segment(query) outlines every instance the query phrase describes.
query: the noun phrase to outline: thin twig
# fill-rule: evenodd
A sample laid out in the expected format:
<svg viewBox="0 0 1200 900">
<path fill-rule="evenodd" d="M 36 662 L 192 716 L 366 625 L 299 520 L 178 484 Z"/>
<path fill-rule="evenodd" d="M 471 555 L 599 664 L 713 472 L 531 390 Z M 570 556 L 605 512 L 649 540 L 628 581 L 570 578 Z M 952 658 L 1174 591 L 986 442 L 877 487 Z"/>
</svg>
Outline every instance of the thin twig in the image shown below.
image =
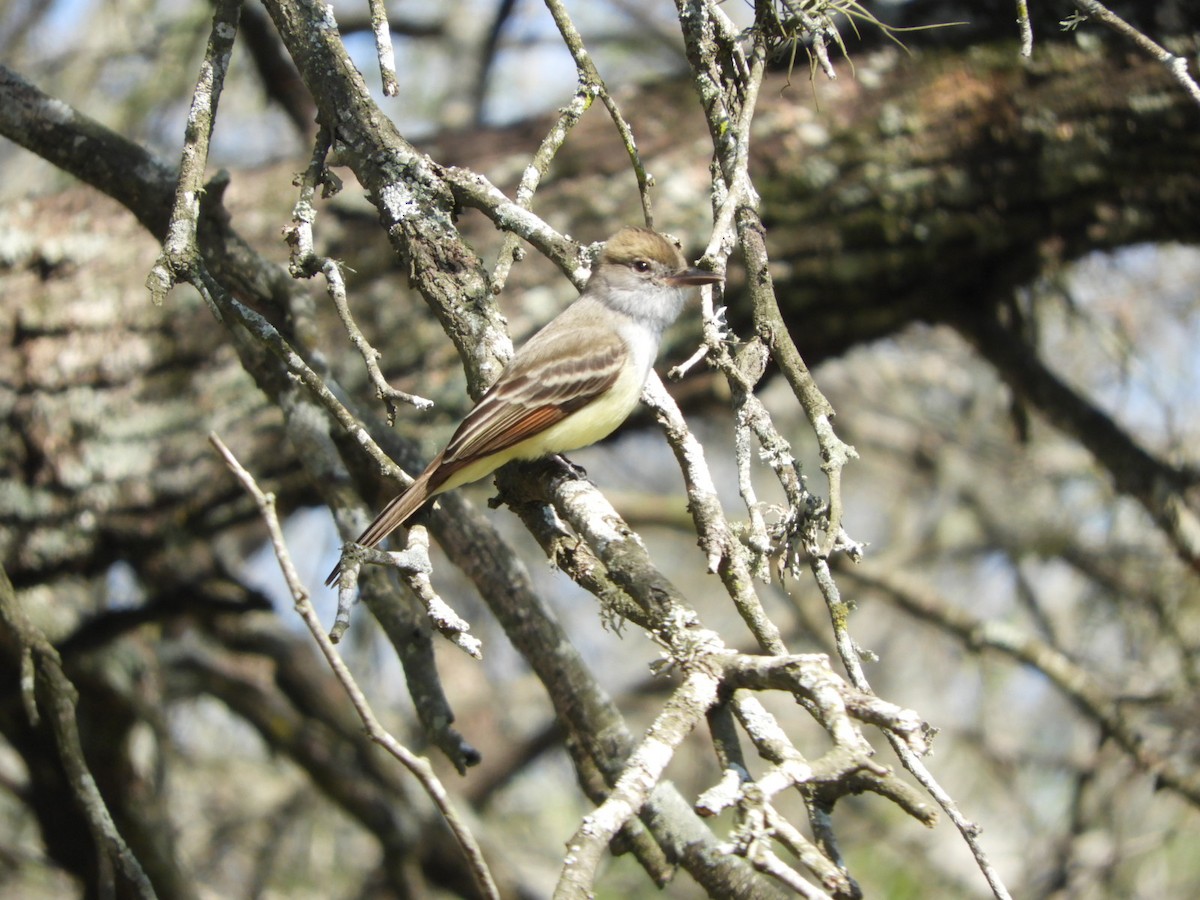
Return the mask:
<svg viewBox="0 0 1200 900">
<path fill-rule="evenodd" d="M 548 171 L 553 159 L 571 131 L 594 101 L 596 90 L 592 85 L 581 83 L 570 103 L 560 111 L 560 115 L 543 140 L 524 171 L 517 187 L 515 202 L 522 209 L 530 210 L 535 192 Z M 491 288 L 495 294 L 502 291 L 512 265 L 517 258 L 520 246 L 517 236 L 507 232 L 491 277 Z"/>
<path fill-rule="evenodd" d="M 231 471 L 254 500 L 266 525 L 277 560 L 298 612 L 364 724 L 367 734 L 413 774 L 445 819 L 463 851 L 480 891 L 489 898 L 499 898 L 499 893 L 478 843 L 451 801 L 447 792 L 426 758 L 411 752 L 380 724 L 364 694 L 325 632 L 307 591 L 291 559 L 275 509 L 274 495 L 263 492 L 252 475 L 243 467 L 217 434 L 211 432 L 209 439 Z"/>
<path fill-rule="evenodd" d="M 323 185 L 322 197 L 328 197 L 340 190 L 341 182 L 326 167 L 325 162 L 331 143 L 331 132 L 322 125 L 314 140 L 314 148 L 309 165 L 299 179 L 300 194 L 293 208 L 292 224 L 284 228 L 284 238 L 292 249 L 289 270 L 295 278 L 308 278 L 320 272 L 326 280 L 327 290 L 353 346 L 359 351 L 376 394 L 387 406 L 389 427 L 394 424 L 398 412 L 397 401 L 411 405 L 420 411 L 434 406 L 431 400 L 393 388 L 385 379 L 379 366 L 380 352 L 370 344 L 358 326 L 349 307 L 345 284 L 339 264 L 335 260 L 316 254 L 313 226 L 316 220 L 315 196 L 318 185 Z"/>
<path fill-rule="evenodd" d="M 568 850 L 554 895 L 557 900 L 580 900 L 593 896 L 595 873 L 603 853 L 618 832 L 642 807 L 680 744 L 716 701 L 719 681 L 713 673 L 701 667 L 689 674 L 664 707 L 629 760 L 623 773 L 603 804 L 584 818 L 579 828 L 567 844 Z"/>
<path fill-rule="evenodd" d="M 121 889 L 127 883 L 139 899 L 155 900 L 155 891 L 141 864 L 120 833 L 87 763 L 79 731 L 77 711 L 78 692 L 65 673 L 59 652 L 31 619 L 19 601 L 6 572 L 0 567 L 0 630 L 15 639 L 22 661 L 22 696 L 32 725 L 47 719 L 65 779 L 92 836 L 98 861 L 97 884 L 92 885 L 100 895 L 126 895 L 116 884 L 114 867 L 122 876 Z"/>
<path fill-rule="evenodd" d="M 412 480 L 382 450 L 362 425 L 343 405 L 318 373 L 314 371 L 278 330 L 261 315 L 222 290 L 202 265 L 193 283 L 220 322 L 231 315 L 264 347 L 280 360 L 287 372 L 310 391 L 315 400 L 348 432 L 379 467 L 381 474 L 405 487 Z"/>
<path fill-rule="evenodd" d="M 1128 39 L 1153 58 L 1163 64 L 1171 75 L 1184 89 L 1199 106 L 1200 104 L 1200 86 L 1188 71 L 1187 59 L 1171 52 L 1137 29 L 1125 20 L 1096 0 L 1074 0 L 1075 5 L 1085 17 L 1095 18 L 1112 30 Z"/>
<path fill-rule="evenodd" d="M 1021 57 L 1028 58 L 1032 57 L 1033 43 L 1033 31 L 1029 16 L 1027 0 L 1016 0 L 1017 20 L 1021 40 L 1020 47 Z"/>
<path fill-rule="evenodd" d="M 1052 683 L 1105 734 L 1122 747 L 1137 767 L 1152 776 L 1158 789 L 1173 791 L 1196 807 L 1200 807 L 1200 776 L 1167 755 L 1157 752 L 1148 734 L 1126 715 L 1120 704 L 1095 676 L 1070 658 L 1068 653 L 1005 622 L 984 620 L 952 605 L 939 596 L 932 586 L 917 579 L 868 565 L 865 570 L 856 567 L 844 573 L 852 580 L 880 591 L 908 613 L 954 636 L 966 647 L 986 649 L 1041 672 Z"/>
<path fill-rule="evenodd" d="M 380 69 L 383 92 L 388 97 L 398 96 L 399 86 L 395 68 L 394 52 L 386 8 L 384 0 L 369 0 L 372 27 Z"/>
<path fill-rule="evenodd" d="M 606 86 L 561 0 L 545 0 L 562 37 L 575 62 L 581 85 L 586 86 L 595 91 L 608 111 L 622 140 L 637 180 L 645 223 L 649 227 L 654 227 L 654 221 L 649 190 L 653 185 L 653 179 L 647 173 L 640 156 L 632 130 Z"/>
<path fill-rule="evenodd" d="M 719 574 L 738 611 L 764 652 L 778 654 L 788 652 L 779 630 L 767 615 L 754 587 L 754 577 L 746 549 L 734 536 L 724 515 L 701 445 L 688 429 L 680 411 L 656 375 L 652 373 L 643 394 L 643 399 L 655 412 L 684 474 L 691 514 L 710 572 Z"/>
<path fill-rule="evenodd" d="M 902 735 L 890 728 L 884 728 L 883 733 L 906 769 L 913 775 L 944 811 L 963 837 L 997 900 L 1010 900 L 1011 896 L 979 840 L 981 830 L 979 826 L 965 817 L 952 797 L 943 788 Z M 815 556 L 811 563 L 816 580 L 830 610 L 838 651 L 852 684 L 860 690 L 868 692 L 872 690 L 862 665 L 860 650 L 849 634 L 847 623 L 849 610 L 832 579 L 827 560 Z"/>
<path fill-rule="evenodd" d="M 406 550 L 388 554 L 397 565 L 401 578 L 412 593 L 423 605 L 431 622 L 442 636 L 476 659 L 482 659 L 481 641 L 469 633 L 470 624 L 455 612 L 433 587 L 431 579 L 432 565 L 429 560 L 430 538 L 427 528 L 419 526 L 409 530 Z"/>
<path fill-rule="evenodd" d="M 216 5 L 209 40 L 194 91 L 187 122 L 174 203 L 162 251 L 147 277 L 146 284 L 155 305 L 161 305 L 178 279 L 194 270 L 199 260 L 197 234 L 209 146 L 219 100 L 232 51 L 241 7 L 240 0 L 220 0 Z"/>
<path fill-rule="evenodd" d="M 442 172 L 443 180 L 460 206 L 480 210 L 499 230 L 516 234 L 528 242 L 559 267 L 576 288 L 582 289 L 591 270 L 586 266 L 579 265 L 578 246 L 560 234 L 532 211 L 511 199 L 483 175 L 472 170 L 459 167 L 446 167 Z M 576 264 L 570 264 L 567 260 L 574 260 Z"/>
</svg>

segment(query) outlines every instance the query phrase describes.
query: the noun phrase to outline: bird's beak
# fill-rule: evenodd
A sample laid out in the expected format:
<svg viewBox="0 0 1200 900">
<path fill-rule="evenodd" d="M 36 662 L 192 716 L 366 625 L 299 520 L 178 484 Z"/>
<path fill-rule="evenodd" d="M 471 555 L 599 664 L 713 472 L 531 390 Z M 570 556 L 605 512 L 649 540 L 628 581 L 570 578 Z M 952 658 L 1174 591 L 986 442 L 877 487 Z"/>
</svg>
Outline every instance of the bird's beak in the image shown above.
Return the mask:
<svg viewBox="0 0 1200 900">
<path fill-rule="evenodd" d="M 669 284 L 676 287 L 687 286 L 695 286 L 722 282 L 723 277 L 716 273 L 692 267 L 684 269 L 664 279 Z"/>
</svg>

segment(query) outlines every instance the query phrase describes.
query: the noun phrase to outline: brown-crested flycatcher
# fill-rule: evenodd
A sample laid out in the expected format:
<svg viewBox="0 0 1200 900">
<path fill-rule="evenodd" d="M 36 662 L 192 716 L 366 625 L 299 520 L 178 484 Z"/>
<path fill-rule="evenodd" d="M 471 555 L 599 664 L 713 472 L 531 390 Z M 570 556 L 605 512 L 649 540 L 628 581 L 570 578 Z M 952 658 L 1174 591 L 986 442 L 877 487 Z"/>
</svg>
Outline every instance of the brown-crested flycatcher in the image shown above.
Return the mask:
<svg viewBox="0 0 1200 900">
<path fill-rule="evenodd" d="M 609 239 L 587 284 L 577 300 L 528 340 L 455 431 L 449 443 L 405 491 L 390 502 L 355 542 L 373 548 L 408 519 L 431 497 L 488 475 L 510 460 L 536 458 L 577 449 L 601 440 L 617 428 L 635 408 L 656 357 L 663 331 L 676 319 L 694 286 L 719 282 L 720 275 L 688 266 L 680 251 L 663 236 L 646 228 L 624 227 Z M 331 585 L 341 573 L 340 561 L 325 583 Z"/>
</svg>

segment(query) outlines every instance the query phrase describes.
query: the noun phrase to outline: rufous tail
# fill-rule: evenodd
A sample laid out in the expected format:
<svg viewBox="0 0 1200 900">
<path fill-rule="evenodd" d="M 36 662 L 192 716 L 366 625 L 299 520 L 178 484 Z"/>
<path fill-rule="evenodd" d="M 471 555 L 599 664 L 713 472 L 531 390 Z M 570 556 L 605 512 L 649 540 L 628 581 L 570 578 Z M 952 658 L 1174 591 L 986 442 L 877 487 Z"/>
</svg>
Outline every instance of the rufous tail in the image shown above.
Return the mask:
<svg viewBox="0 0 1200 900">
<path fill-rule="evenodd" d="M 375 547 L 394 531 L 402 525 L 436 493 L 436 486 L 431 487 L 431 483 L 440 466 L 441 460 L 440 454 L 421 475 L 402 493 L 389 502 L 355 542 L 366 547 Z M 325 581 L 325 586 L 332 586 L 338 579 L 342 570 L 342 563 L 340 559 Z M 444 476 L 436 480 L 438 486 L 445 480 Z"/>
</svg>

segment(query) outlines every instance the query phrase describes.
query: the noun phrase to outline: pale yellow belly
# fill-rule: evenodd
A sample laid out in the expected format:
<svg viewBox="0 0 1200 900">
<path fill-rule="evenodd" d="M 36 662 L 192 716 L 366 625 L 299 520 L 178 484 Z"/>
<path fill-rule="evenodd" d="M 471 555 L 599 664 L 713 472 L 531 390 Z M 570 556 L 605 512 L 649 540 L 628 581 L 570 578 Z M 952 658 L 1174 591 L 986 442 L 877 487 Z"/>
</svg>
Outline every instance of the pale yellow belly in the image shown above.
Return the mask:
<svg viewBox="0 0 1200 900">
<path fill-rule="evenodd" d="M 612 433 L 629 415 L 638 403 L 644 383 L 644 377 L 638 366 L 628 366 L 609 391 L 589 404 L 539 433 L 493 456 L 479 460 L 454 473 L 434 494 L 438 494 L 485 477 L 509 461 L 516 459 L 534 459 L 587 446 L 600 440 Z"/>
</svg>

